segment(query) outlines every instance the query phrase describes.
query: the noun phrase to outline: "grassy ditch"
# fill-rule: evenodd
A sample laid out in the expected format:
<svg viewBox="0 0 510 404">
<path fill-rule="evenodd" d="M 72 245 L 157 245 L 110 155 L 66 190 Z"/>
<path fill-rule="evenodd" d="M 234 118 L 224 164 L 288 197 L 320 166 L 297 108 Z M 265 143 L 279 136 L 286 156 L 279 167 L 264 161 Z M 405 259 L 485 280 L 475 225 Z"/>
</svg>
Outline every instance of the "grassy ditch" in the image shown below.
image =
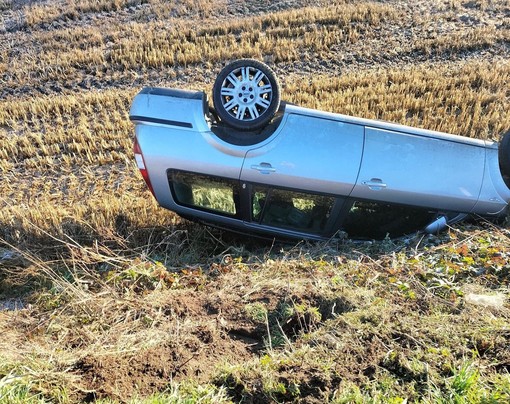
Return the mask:
<svg viewBox="0 0 510 404">
<path fill-rule="evenodd" d="M 414 401 L 433 402 L 498 402 L 510 399 L 509 359 L 510 311 L 506 302 L 510 255 L 507 231 L 488 225 L 451 229 L 440 237 L 428 236 L 396 241 L 354 243 L 347 241 L 333 243 L 289 246 L 239 243 L 194 227 L 183 233 L 169 235 L 166 242 L 127 252 L 99 244 L 87 247 L 71 242 L 61 243 L 60 258 L 49 261 L 34 254 L 20 253 L 18 262 L 2 271 L 3 296 L 23 296 L 24 310 L 2 312 L 2 360 L 0 393 L 15 402 L 41 401 L 121 400 L 182 400 L 204 396 L 204 401 L 294 401 L 313 397 L 322 402 Z"/>
</svg>

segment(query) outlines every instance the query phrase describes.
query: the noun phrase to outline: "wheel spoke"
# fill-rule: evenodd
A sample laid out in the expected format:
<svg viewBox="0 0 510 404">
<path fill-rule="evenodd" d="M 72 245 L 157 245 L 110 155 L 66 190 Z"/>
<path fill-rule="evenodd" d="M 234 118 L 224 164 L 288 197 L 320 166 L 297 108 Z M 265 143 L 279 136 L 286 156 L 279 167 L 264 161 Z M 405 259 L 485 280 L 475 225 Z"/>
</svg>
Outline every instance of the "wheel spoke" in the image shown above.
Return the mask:
<svg viewBox="0 0 510 404">
<path fill-rule="evenodd" d="M 234 88 L 222 87 L 221 90 L 221 95 L 224 96 L 229 96 L 233 97 L 235 93 L 235 89 Z"/>
<path fill-rule="evenodd" d="M 226 111 L 228 111 L 237 106 L 238 106 L 238 103 L 236 99 L 234 98 L 233 98 L 229 101 L 223 106 Z"/>
<path fill-rule="evenodd" d="M 270 104 L 270 101 L 264 98 L 260 97 L 258 97 L 256 101 L 256 105 L 257 104 L 265 108 L 265 109 L 269 108 Z"/>
<path fill-rule="evenodd" d="M 259 94 L 263 94 L 270 93 L 272 92 L 272 88 L 271 84 L 267 84 L 262 86 L 259 88 Z"/>
<path fill-rule="evenodd" d="M 249 112 L 252 119 L 255 119 L 259 117 L 259 113 L 255 105 L 252 105 L 248 107 Z"/>
<path fill-rule="evenodd" d="M 232 72 L 227 76 L 227 80 L 228 80 L 235 86 L 240 82 L 237 76 Z"/>
<path fill-rule="evenodd" d="M 265 76 L 260 70 L 257 70 L 257 72 L 253 78 L 253 81 L 257 87 L 259 84 Z"/>
<path fill-rule="evenodd" d="M 258 86 L 258 85 L 264 76 L 265 76 L 264 73 L 259 70 L 258 70 L 254 77 L 252 81 Z"/>
<path fill-rule="evenodd" d="M 238 111 L 237 109 L 236 119 L 241 120 L 243 120 L 246 109 L 246 107 L 244 106 L 239 106 Z"/>
<path fill-rule="evenodd" d="M 241 70 L 241 81 L 243 82 L 247 82 L 249 79 L 249 71 L 250 67 L 243 67 Z"/>
</svg>

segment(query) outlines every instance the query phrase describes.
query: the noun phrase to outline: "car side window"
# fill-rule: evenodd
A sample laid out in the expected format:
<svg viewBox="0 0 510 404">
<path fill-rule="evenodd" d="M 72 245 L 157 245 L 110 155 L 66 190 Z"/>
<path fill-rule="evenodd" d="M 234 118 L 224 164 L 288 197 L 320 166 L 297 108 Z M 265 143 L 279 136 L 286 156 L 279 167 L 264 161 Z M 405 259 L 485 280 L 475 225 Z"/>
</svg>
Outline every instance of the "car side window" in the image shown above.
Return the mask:
<svg viewBox="0 0 510 404">
<path fill-rule="evenodd" d="M 222 178 L 187 172 L 177 171 L 173 171 L 169 173 L 169 181 L 174 199 L 178 204 L 227 215 L 234 216 L 238 214 L 239 210 L 239 186 L 236 180 Z"/>
<path fill-rule="evenodd" d="M 283 228 L 311 233 L 319 233 L 323 231 L 331 212 L 335 199 L 329 196 L 312 194 L 278 189 L 259 187 L 254 187 L 252 191 L 252 220 L 264 225 Z"/>
<path fill-rule="evenodd" d="M 397 237 L 423 228 L 434 220 L 438 213 L 424 208 L 407 206 L 369 201 L 355 201 L 352 205 L 342 227 L 347 233 L 349 238 L 374 239 L 382 239 L 388 236 L 393 237 Z"/>
</svg>

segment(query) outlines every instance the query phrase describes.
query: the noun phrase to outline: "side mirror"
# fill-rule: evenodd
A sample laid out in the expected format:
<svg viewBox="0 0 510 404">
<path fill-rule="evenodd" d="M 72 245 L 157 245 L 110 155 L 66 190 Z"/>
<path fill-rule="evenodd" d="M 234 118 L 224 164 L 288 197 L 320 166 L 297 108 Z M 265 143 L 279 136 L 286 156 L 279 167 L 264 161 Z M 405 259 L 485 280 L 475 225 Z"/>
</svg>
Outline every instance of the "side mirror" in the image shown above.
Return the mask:
<svg viewBox="0 0 510 404">
<path fill-rule="evenodd" d="M 436 234 L 443 230 L 447 225 L 447 220 L 445 216 L 440 216 L 424 228 L 424 231 L 428 234 Z"/>
</svg>

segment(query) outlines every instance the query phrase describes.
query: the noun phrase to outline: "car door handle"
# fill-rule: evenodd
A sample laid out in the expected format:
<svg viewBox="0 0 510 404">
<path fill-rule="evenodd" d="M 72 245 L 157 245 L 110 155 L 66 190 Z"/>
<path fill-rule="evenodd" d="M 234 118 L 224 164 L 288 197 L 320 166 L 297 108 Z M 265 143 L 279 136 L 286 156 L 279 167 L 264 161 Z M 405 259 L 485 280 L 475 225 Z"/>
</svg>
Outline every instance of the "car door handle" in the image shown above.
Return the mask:
<svg viewBox="0 0 510 404">
<path fill-rule="evenodd" d="M 362 184 L 368 186 L 369 189 L 377 191 L 381 190 L 387 187 L 387 183 L 386 185 L 381 179 L 377 178 L 372 178 L 372 179 L 365 181 L 362 182 Z"/>
<path fill-rule="evenodd" d="M 251 169 L 257 170 L 258 171 L 262 174 L 269 174 L 276 171 L 276 169 L 271 166 L 271 164 L 263 162 L 258 165 L 251 165 Z"/>
</svg>

